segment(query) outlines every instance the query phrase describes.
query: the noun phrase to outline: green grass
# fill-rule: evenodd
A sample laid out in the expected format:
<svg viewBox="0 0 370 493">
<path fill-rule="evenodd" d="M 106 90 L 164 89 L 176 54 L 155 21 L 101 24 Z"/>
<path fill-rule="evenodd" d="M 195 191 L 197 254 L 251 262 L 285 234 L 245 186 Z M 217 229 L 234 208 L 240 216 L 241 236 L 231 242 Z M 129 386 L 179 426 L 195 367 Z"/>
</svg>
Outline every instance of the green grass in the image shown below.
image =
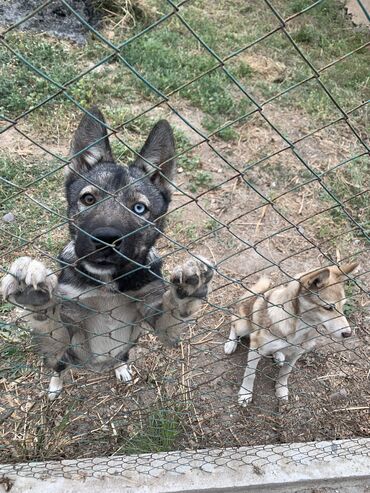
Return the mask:
<svg viewBox="0 0 370 493">
<path fill-rule="evenodd" d="M 336 0 L 326 0 L 321 3 L 288 24 L 287 29 L 293 40 L 317 70 L 361 46 L 368 41 L 368 32 L 364 29 L 354 29 L 344 10 L 344 2 Z M 369 51 L 365 48 L 321 73 L 320 79 L 340 105 L 345 109 L 349 109 L 366 100 L 368 93 L 368 67 L 370 62 Z M 313 72 L 300 56 L 288 39 L 283 34 L 275 34 L 256 47 L 255 53 L 268 56 L 286 65 L 286 78 L 277 84 L 261 79 L 252 81 L 263 97 L 267 99 L 310 76 Z M 318 121 L 330 118 L 334 119 L 337 112 L 335 106 L 317 82 L 302 85 L 278 101 L 282 104 L 293 106 L 306 111 Z M 312 3 L 300 0 L 291 2 L 281 0 L 273 3 L 283 15 L 287 16 L 300 11 Z"/>
<path fill-rule="evenodd" d="M 11 378 L 19 376 L 26 369 L 28 369 L 26 348 L 24 347 L 27 340 L 27 332 L 11 323 L 7 318 L 14 309 L 14 305 L 10 303 L 4 302 L 0 304 L 0 378 Z"/>
<path fill-rule="evenodd" d="M 182 431 L 179 414 L 173 410 L 169 409 L 153 409 L 149 414 L 143 427 L 136 429 L 132 435 L 126 439 L 124 444 L 119 448 L 118 453 L 133 454 L 163 452 L 173 450 L 176 442 Z"/>
<path fill-rule="evenodd" d="M 213 181 L 212 176 L 209 172 L 201 170 L 200 170 L 196 172 L 196 173 L 190 181 L 190 191 L 194 193 L 198 191 L 200 189 L 206 189 L 213 185 Z"/>
<path fill-rule="evenodd" d="M 168 94 L 191 82 L 188 86 L 182 88 L 177 94 L 205 113 L 204 127 L 211 132 L 251 110 L 255 107 L 220 67 L 197 80 L 193 80 L 216 65 L 217 61 L 174 15 L 171 18 L 127 45 L 121 53 L 148 81 L 164 94 Z M 219 2 L 211 7 L 203 0 L 197 0 L 180 8 L 183 17 L 207 45 L 220 57 L 224 57 L 250 43 L 278 25 L 278 21 L 267 6 L 256 2 L 246 6 L 241 1 Z M 305 63 L 289 41 L 280 31 L 227 62 L 225 67 L 241 84 L 244 89 L 261 100 L 272 97 L 312 74 L 309 66 Z M 343 3 L 337 0 L 326 0 L 287 24 L 287 31 L 314 66 L 320 68 L 368 41 L 368 32 L 353 28 L 344 11 Z M 11 33 L 6 35 L 6 41 L 36 67 L 44 72 L 59 84 L 64 84 L 110 53 L 109 48 L 92 36 L 85 47 L 78 47 L 38 35 Z M 123 106 L 129 102 L 136 102 L 145 98 L 157 102 L 159 97 L 115 58 L 69 86 L 68 94 L 84 107 L 97 103 L 104 108 Z M 54 86 L 37 75 L 4 47 L 0 53 L 0 112 L 12 120 L 57 90 Z M 348 109 L 366 99 L 369 61 L 369 51 L 364 49 L 322 73 L 320 79 L 344 108 Z M 278 103 L 306 111 L 317 120 L 324 120 L 337 115 L 337 109 L 316 81 L 303 85 L 279 99 Z M 112 42 L 117 44 L 139 32 L 171 9 L 165 1 L 151 0 L 143 11 L 140 1 L 136 12 L 137 18 L 135 23 L 114 29 Z M 77 112 L 76 106 L 63 95 L 30 116 L 31 123 L 42 128 L 49 122 L 50 127 L 58 118 L 60 124 Z M 258 57 L 263 56 L 286 67 L 283 76 L 270 78 L 248 63 L 244 55 Z M 274 5 L 285 18 L 307 7 L 312 2 L 300 0 L 275 0 Z M 218 136 L 225 140 L 236 140 L 237 125 L 219 132 Z M 127 7 L 118 1 L 112 4 L 113 14 Z M 103 12 L 106 4 L 100 2 Z"/>
<path fill-rule="evenodd" d="M 347 212 L 360 226 L 368 235 L 370 232 L 370 195 L 368 189 L 366 192 L 366 182 L 370 174 L 370 159 L 367 157 L 356 159 L 349 163 L 343 168 L 329 174 L 326 183 L 329 189 L 336 197 L 339 201 L 344 202 L 344 207 Z M 331 215 L 336 222 L 348 222 L 352 227 L 356 227 L 348 218 L 342 207 L 337 207 L 331 210 Z M 334 205 L 335 201 L 327 196 L 329 195 L 325 192 L 323 199 Z M 359 237 L 363 236 L 362 230 L 358 228 L 355 233 Z"/>
<path fill-rule="evenodd" d="M 45 175 L 57 167 L 56 163 L 41 163 L 35 158 L 31 159 L 17 158 L 6 155 L 0 157 L 0 215 L 10 212 L 14 213 L 15 221 L 2 224 L 2 236 L 1 247 L 3 251 L 23 246 L 29 239 L 33 239 L 41 234 L 40 238 L 36 239 L 33 243 L 51 254 L 56 255 L 60 247 L 61 237 L 60 228 L 49 233 L 52 228 L 65 222 L 58 214 L 64 215 L 63 184 L 63 172 L 59 170 L 46 177 Z M 26 194 L 21 190 L 27 189 Z"/>
<path fill-rule="evenodd" d="M 27 354 L 20 340 L 8 341 L 4 338 L 0 327 L 0 378 L 13 378 L 17 377 L 22 374 L 25 370 L 29 370 L 29 366 L 27 363 Z"/>
</svg>

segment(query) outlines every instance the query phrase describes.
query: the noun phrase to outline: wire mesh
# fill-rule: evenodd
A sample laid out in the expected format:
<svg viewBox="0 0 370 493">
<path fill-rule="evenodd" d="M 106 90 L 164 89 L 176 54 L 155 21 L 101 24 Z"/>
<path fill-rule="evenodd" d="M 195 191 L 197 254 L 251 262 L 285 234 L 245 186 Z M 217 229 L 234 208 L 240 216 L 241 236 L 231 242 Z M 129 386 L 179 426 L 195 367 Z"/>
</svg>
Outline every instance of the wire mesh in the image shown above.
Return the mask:
<svg viewBox="0 0 370 493">
<path fill-rule="evenodd" d="M 10 264 L 19 256 L 41 259 L 50 270 L 42 281 L 48 285 L 55 274 L 66 288 L 53 289 L 53 304 L 24 312 L 14 298 L 4 300 L 0 328 L 2 365 L 0 422 L 2 430 L 1 463 L 19 464 L 18 474 L 41 476 L 49 473 L 39 460 L 78 459 L 76 467 L 89 474 L 90 457 L 111 456 L 98 462 L 99 472 L 116 469 L 115 455 L 128 455 L 119 475 L 140 468 L 155 476 L 158 466 L 179 472 L 188 464 L 201 468 L 243 462 L 235 447 L 258 446 L 262 455 L 244 459 L 263 466 L 279 454 L 279 444 L 350 438 L 354 444 L 342 453 L 368 453 L 369 420 L 368 290 L 369 274 L 369 145 L 366 136 L 367 111 L 365 66 L 368 61 L 368 30 L 353 27 L 338 1 L 261 1 L 249 7 L 238 1 L 211 6 L 198 0 L 101 3 L 93 7 L 114 18 L 93 23 L 74 2 L 60 1 L 42 2 L 2 31 L 3 92 L 2 118 L 2 247 L 4 275 L 15 273 Z M 98 196 L 89 209 L 89 221 L 106 228 L 118 223 L 122 215 L 127 223 L 112 242 L 81 221 L 86 211 L 80 208 L 72 218 L 64 209 L 63 173 L 80 180 Z M 88 40 L 81 47 L 40 34 L 21 32 L 29 21 L 53 8 L 78 21 Z M 109 135 L 116 161 L 124 166 L 136 159 L 144 172 L 114 187 L 107 178 L 96 180 L 86 173 Z M 212 289 L 189 295 L 198 310 L 184 314 L 179 308 L 189 289 L 172 273 L 190 259 L 204 269 L 212 263 Z M 175 132 L 176 150 L 157 161 L 140 148 L 155 121 L 166 117 Z M 147 214 L 138 225 L 130 202 L 119 199 L 139 192 L 138 203 L 154 200 L 143 184 L 150 180 L 164 195 L 172 188 L 171 208 L 154 219 Z M 70 339 L 57 363 L 48 367 L 34 350 L 28 323 L 31 315 L 45 328 L 52 342 L 46 361 L 59 351 L 60 333 L 66 326 Z M 253 349 L 241 338 L 236 354 L 224 354 L 232 318 L 235 323 L 253 320 L 252 342 L 256 333 L 266 335 Z M 82 115 L 107 132 L 85 140 L 67 158 L 68 140 Z M 110 251 L 126 266 L 114 275 L 82 266 L 95 254 Z M 144 262 L 117 245 L 126 244 L 129 252 L 148 241 L 148 231 L 157 238 L 156 249 L 164 264 L 163 276 L 150 254 Z M 293 446 L 287 460 L 301 462 L 308 457 L 329 458 L 336 450 L 311 444 Z M 311 284 L 295 280 L 300 272 L 323 271 L 329 264 L 337 267 L 330 300 L 316 273 Z M 249 369 L 257 365 L 252 404 L 242 408 L 237 397 L 248 360 Z M 77 243 L 58 256 L 69 241 L 68 228 L 96 250 L 68 256 Z M 62 395 L 51 401 L 46 394 L 54 370 L 65 372 Z M 168 348 L 158 336 L 165 319 L 167 330 L 183 328 L 178 347 Z M 281 366 L 290 372 L 289 401 L 275 397 L 275 381 L 286 390 L 278 376 Z M 275 327 L 301 323 L 304 338 L 296 342 Z M 320 326 L 307 315 L 314 309 L 303 300 L 312 296 L 324 322 Z M 277 291 L 259 291 L 255 284 L 261 276 L 269 276 Z M 299 362 L 279 360 L 279 347 L 296 354 L 303 344 Z M 132 334 L 128 364 L 122 352 L 127 342 L 121 334 Z M 120 377 L 130 379 L 128 383 L 115 382 L 113 368 L 124 364 Z M 105 352 L 113 351 L 111 370 L 103 372 Z M 179 164 L 176 177 L 165 171 L 175 158 Z M 279 311 L 279 319 L 263 318 L 267 308 Z M 90 106 L 96 102 L 104 110 L 106 121 Z M 272 358 L 258 359 L 273 342 Z M 354 272 L 344 266 L 355 259 L 361 266 Z M 71 472 L 68 465 L 53 473 L 67 477 Z M 70 355 L 83 349 L 87 355 L 78 361 Z M 122 312 L 139 306 L 130 321 Z M 164 462 L 157 463 L 157 452 L 168 452 Z M 345 295 L 339 286 L 344 277 L 348 282 Z M 353 88 L 344 80 L 352 70 Z M 327 25 L 324 34 L 314 32 L 323 23 Z M 139 325 L 143 333 L 139 338 L 132 336 Z M 240 313 L 241 299 L 250 307 Z M 292 294 L 275 299 L 273 292 Z M 68 272 L 73 272 L 79 281 L 70 281 Z M 60 318 L 65 306 L 70 318 Z M 327 334 L 327 327 L 335 324 L 335 332 Z M 72 338 L 75 333 L 82 334 L 80 343 Z M 129 284 L 139 278 L 140 289 Z"/>
</svg>

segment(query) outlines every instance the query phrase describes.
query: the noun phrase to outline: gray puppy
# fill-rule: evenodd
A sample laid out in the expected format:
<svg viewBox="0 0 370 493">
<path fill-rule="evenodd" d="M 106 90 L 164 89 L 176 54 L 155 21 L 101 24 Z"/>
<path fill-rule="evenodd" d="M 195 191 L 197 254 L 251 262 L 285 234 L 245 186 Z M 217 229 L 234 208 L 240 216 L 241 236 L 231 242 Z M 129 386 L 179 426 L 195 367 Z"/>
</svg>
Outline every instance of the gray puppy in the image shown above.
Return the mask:
<svg viewBox="0 0 370 493">
<path fill-rule="evenodd" d="M 62 372 L 69 366 L 81 366 L 99 371 L 114 367 L 118 380 L 129 381 L 131 377 L 127 362 L 129 351 L 145 328 L 152 328 L 161 340 L 168 345 L 174 345 L 185 322 L 199 310 L 202 300 L 207 294 L 213 271 L 211 263 L 199 256 L 174 269 L 169 289 L 161 277 L 161 260 L 155 252 L 154 245 L 163 228 L 163 215 L 167 212 L 171 197 L 171 182 L 175 174 L 175 147 L 171 129 L 167 121 L 160 121 L 155 125 L 135 162 L 127 167 L 117 165 L 114 161 L 108 139 L 103 114 L 95 107 L 90 110 L 91 116 L 84 116 L 74 136 L 72 147 L 72 161 L 67 171 L 66 184 L 71 240 L 65 247 L 59 257 L 61 269 L 58 277 L 40 262 L 29 257 L 18 258 L 11 266 L 8 274 L 2 279 L 2 293 L 4 298 L 26 309 L 26 319 L 33 331 L 37 348 L 44 358 L 47 365 L 55 371 L 50 383 L 48 397 L 53 400 L 61 391 L 63 386 Z"/>
</svg>

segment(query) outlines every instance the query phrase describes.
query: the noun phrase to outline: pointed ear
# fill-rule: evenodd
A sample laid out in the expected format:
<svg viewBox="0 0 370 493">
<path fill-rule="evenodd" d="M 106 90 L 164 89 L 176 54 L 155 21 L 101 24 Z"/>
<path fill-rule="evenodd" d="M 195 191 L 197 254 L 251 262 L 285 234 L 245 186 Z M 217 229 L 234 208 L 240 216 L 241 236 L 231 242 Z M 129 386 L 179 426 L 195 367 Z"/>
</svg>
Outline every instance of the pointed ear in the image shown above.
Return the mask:
<svg viewBox="0 0 370 493">
<path fill-rule="evenodd" d="M 330 271 L 328 267 L 324 269 L 319 271 L 315 271 L 305 275 L 299 279 L 300 283 L 303 287 L 312 291 L 320 290 L 326 285 L 330 275 Z"/>
<path fill-rule="evenodd" d="M 359 267 L 359 263 L 357 262 L 351 262 L 353 263 L 348 263 L 340 265 L 340 266 L 335 268 L 335 274 L 339 277 L 346 279 L 346 276 L 355 270 Z"/>
<path fill-rule="evenodd" d="M 171 192 L 171 186 L 169 182 L 173 180 L 176 170 L 176 165 L 174 157 L 175 153 L 175 144 L 172 130 L 169 124 L 166 120 L 160 120 L 152 129 L 143 147 L 140 152 L 140 156 L 136 160 L 132 166 L 140 169 L 146 173 L 150 173 L 150 179 L 159 189 L 169 197 Z"/>
<path fill-rule="evenodd" d="M 95 106 L 88 110 L 96 119 L 85 113 L 73 137 L 71 148 L 71 155 L 79 154 L 72 159 L 70 166 L 66 168 L 67 176 L 73 175 L 73 169 L 79 173 L 83 173 L 87 171 L 100 161 L 113 161 L 113 158 L 106 130 L 104 116 L 98 108 Z M 87 146 L 88 149 L 84 150 Z"/>
</svg>

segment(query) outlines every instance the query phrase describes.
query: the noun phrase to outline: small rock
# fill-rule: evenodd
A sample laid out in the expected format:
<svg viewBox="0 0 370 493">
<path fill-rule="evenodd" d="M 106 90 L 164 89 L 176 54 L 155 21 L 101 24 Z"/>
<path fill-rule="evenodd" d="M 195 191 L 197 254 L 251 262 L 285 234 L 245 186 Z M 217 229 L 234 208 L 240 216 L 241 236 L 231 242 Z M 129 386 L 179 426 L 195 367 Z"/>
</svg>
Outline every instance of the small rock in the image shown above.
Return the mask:
<svg viewBox="0 0 370 493">
<path fill-rule="evenodd" d="M 15 220 L 15 216 L 10 212 L 8 213 L 7 213 L 2 217 L 3 221 L 8 223 L 16 221 Z"/>
<path fill-rule="evenodd" d="M 180 166 L 177 170 L 178 173 L 182 173 L 183 172 L 183 168 L 181 167 Z"/>
<path fill-rule="evenodd" d="M 330 397 L 331 400 L 340 400 L 346 398 L 348 394 L 347 390 L 343 388 L 338 391 L 331 394 Z"/>
</svg>

